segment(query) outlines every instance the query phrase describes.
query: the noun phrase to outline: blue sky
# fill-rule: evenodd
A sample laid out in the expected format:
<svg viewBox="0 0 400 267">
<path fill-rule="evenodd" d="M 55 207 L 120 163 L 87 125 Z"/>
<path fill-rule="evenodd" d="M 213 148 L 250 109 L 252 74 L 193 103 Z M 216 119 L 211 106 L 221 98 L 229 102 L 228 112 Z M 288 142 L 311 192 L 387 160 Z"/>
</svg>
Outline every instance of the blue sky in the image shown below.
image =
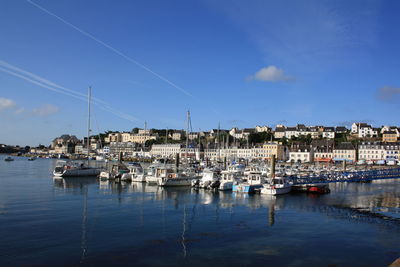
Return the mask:
<svg viewBox="0 0 400 267">
<path fill-rule="evenodd" d="M 400 38 L 398 31 L 400 19 L 396 12 L 400 6 L 399 1 L 206 1 L 142 1 L 6 0 L 0 2 L 0 122 L 0 143 L 28 145 L 47 144 L 56 136 L 67 133 L 83 137 L 86 131 L 87 107 L 85 96 L 88 86 L 93 87 L 92 132 L 111 130 L 121 131 L 143 126 L 145 120 L 150 128 L 185 128 L 185 110 L 191 110 L 193 130 L 216 128 L 219 121 L 223 128 L 265 125 L 305 123 L 311 125 L 347 125 L 354 121 L 364 121 L 376 125 L 399 125 L 400 78 L 398 65 Z"/>
</svg>

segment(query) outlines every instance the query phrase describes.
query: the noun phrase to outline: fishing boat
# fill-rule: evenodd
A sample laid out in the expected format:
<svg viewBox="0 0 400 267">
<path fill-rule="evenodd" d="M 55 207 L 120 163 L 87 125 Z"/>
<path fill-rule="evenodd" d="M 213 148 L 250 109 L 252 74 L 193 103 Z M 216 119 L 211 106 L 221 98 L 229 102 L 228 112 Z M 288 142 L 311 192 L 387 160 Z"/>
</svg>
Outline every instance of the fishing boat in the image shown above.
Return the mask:
<svg viewBox="0 0 400 267">
<path fill-rule="evenodd" d="M 145 176 L 144 173 L 142 166 L 138 163 L 132 163 L 127 166 L 129 171 L 129 172 L 123 174 L 121 178 L 121 180 L 125 181 L 140 182 L 146 182 Z"/>
<path fill-rule="evenodd" d="M 264 182 L 265 184 L 265 176 L 259 171 L 250 171 L 244 179 L 244 181 L 240 183 L 234 183 L 232 187 L 232 191 L 234 192 L 247 193 L 254 193 L 256 189 L 262 188 L 263 184 Z"/>
<path fill-rule="evenodd" d="M 4 161 L 14 161 L 14 159 L 13 158 L 9 156 L 10 157 L 5 158 Z"/>
<path fill-rule="evenodd" d="M 193 179 L 193 177 L 189 176 L 186 175 L 177 171 L 173 168 L 168 166 L 161 166 L 157 168 L 156 169 L 154 175 L 155 178 L 157 178 L 157 183 L 158 185 L 163 187 L 172 186 L 190 186 Z"/>
<path fill-rule="evenodd" d="M 275 195 L 279 195 L 288 193 L 291 191 L 292 185 L 288 180 L 283 177 L 278 177 L 278 176 L 270 179 L 269 183 L 264 184 L 260 192 L 262 194 Z"/>
<path fill-rule="evenodd" d="M 204 169 L 202 174 L 201 179 L 198 179 L 192 180 L 192 187 L 199 188 L 218 188 L 220 184 L 219 180 L 221 176 L 220 177 L 220 173 L 218 170 Z"/>
<path fill-rule="evenodd" d="M 221 171 L 220 185 L 219 186 L 218 190 L 223 191 L 231 191 L 233 187 L 233 184 L 239 182 L 237 181 L 241 181 L 240 177 L 237 173 L 228 171 Z"/>
<path fill-rule="evenodd" d="M 29 156 L 28 161 L 33 161 L 37 159 L 37 156 L 32 156 L 34 157 L 30 157 Z"/>
<path fill-rule="evenodd" d="M 158 179 L 155 175 L 156 169 L 163 165 L 161 165 L 157 163 L 153 163 L 145 170 L 144 175 L 145 176 L 144 178 L 147 184 L 152 185 L 157 185 L 158 183 Z"/>
</svg>

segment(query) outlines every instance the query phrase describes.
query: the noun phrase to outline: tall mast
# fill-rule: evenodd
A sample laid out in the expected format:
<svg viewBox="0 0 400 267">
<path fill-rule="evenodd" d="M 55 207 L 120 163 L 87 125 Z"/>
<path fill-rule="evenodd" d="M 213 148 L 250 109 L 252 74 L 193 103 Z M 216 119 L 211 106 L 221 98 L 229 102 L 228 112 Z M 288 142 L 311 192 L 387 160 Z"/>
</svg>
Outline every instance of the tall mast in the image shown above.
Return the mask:
<svg viewBox="0 0 400 267">
<path fill-rule="evenodd" d="M 190 116 L 190 112 L 188 109 L 187 114 L 187 122 L 186 137 L 186 148 L 185 159 L 187 165 L 188 163 L 188 152 L 189 136 L 189 124 Z"/>
<path fill-rule="evenodd" d="M 218 124 L 218 130 L 217 135 L 218 135 L 217 137 L 218 143 L 217 147 L 218 145 L 218 161 L 220 161 L 220 155 L 221 157 L 220 153 L 221 155 L 220 150 L 220 121 Z"/>
<path fill-rule="evenodd" d="M 89 164 L 90 146 L 90 119 L 91 101 L 91 87 L 89 87 L 88 90 L 88 120 L 87 137 L 87 150 L 88 166 Z"/>
</svg>

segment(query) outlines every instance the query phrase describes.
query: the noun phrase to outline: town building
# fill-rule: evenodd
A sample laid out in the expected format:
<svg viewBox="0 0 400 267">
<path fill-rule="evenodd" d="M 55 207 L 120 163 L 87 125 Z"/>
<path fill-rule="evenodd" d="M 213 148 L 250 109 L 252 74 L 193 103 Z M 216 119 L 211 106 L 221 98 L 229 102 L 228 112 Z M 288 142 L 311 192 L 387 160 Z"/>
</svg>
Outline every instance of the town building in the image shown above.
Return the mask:
<svg viewBox="0 0 400 267">
<path fill-rule="evenodd" d="M 286 156 L 287 151 L 286 147 L 281 144 L 282 143 L 274 142 L 268 142 L 270 143 L 265 143 L 262 148 L 263 148 L 263 158 L 268 160 L 272 158 L 272 156 L 276 156 L 274 157 L 278 160 L 286 160 L 287 158 L 287 154 Z"/>
<path fill-rule="evenodd" d="M 117 142 L 121 142 L 122 140 L 121 133 L 117 132 L 113 132 L 115 133 L 109 133 L 107 137 L 105 139 L 105 143 Z"/>
<path fill-rule="evenodd" d="M 398 135 L 396 131 L 389 130 L 382 132 L 382 141 L 385 142 L 389 142 L 394 143 L 392 142 L 397 142 L 398 136 Z"/>
<path fill-rule="evenodd" d="M 385 152 L 384 147 L 381 142 L 363 142 L 359 145 L 358 150 L 359 158 L 360 160 L 371 161 L 375 162 L 380 160 L 384 160 L 385 158 Z"/>
<path fill-rule="evenodd" d="M 355 162 L 357 159 L 357 151 L 353 144 L 349 142 L 343 142 L 339 144 L 333 149 L 333 160 L 336 161 L 342 161 Z"/>
<path fill-rule="evenodd" d="M 177 155 L 175 154 L 180 154 L 183 146 L 182 144 L 153 144 L 151 149 L 150 151 L 150 155 L 154 157 L 173 158 Z"/>
<path fill-rule="evenodd" d="M 263 132 L 267 132 L 267 133 L 271 132 L 271 128 L 267 126 L 258 126 L 258 124 L 255 128 L 255 132 L 259 133 Z"/>
<path fill-rule="evenodd" d="M 280 139 L 284 137 L 285 137 L 285 131 L 286 131 L 285 127 L 276 127 L 274 133 L 274 138 L 276 139 Z"/>
<path fill-rule="evenodd" d="M 309 162 L 313 162 L 314 158 L 314 153 L 311 147 L 311 146 L 300 144 L 293 144 L 290 149 L 289 154 L 289 161 L 294 162 L 299 162 L 304 163 Z"/>
<path fill-rule="evenodd" d="M 332 139 L 336 138 L 335 137 L 335 131 L 334 127 L 324 127 L 324 129 L 322 135 L 323 138 Z"/>
</svg>

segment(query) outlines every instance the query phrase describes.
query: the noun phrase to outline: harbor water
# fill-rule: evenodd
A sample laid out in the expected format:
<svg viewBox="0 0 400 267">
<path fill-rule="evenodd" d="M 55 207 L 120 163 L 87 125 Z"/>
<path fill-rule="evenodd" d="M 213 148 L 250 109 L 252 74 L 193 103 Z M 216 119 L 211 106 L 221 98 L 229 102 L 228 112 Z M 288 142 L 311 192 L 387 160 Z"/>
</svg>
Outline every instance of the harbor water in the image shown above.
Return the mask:
<svg viewBox="0 0 400 267">
<path fill-rule="evenodd" d="M 362 183 L 342 183 L 330 184 L 331 194 L 317 195 L 300 193 L 275 196 L 238 194 L 230 192 L 213 192 L 188 188 L 164 188 L 138 183 L 124 183 L 102 182 L 95 178 L 81 178 L 53 179 L 52 173 L 56 160 L 40 159 L 29 161 L 25 158 L 17 158 L 12 162 L 5 162 L 2 155 L 0 161 L 0 266 L 30 265 L 112 265 L 157 266 L 242 266 L 258 264 L 265 266 L 387 266 L 400 256 L 400 179 L 391 179 Z"/>
</svg>

